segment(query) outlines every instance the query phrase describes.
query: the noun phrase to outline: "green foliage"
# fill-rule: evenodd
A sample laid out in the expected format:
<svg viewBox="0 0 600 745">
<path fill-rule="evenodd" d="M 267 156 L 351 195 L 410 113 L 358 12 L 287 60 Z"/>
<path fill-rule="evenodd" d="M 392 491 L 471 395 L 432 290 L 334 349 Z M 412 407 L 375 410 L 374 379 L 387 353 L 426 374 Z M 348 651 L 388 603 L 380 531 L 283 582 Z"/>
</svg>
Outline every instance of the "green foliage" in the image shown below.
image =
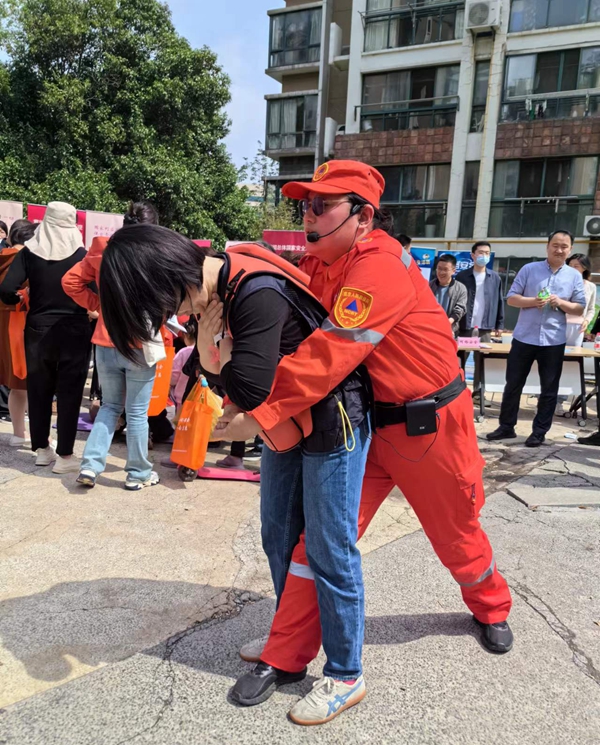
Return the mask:
<svg viewBox="0 0 600 745">
<path fill-rule="evenodd" d="M 260 206 L 254 208 L 256 220 L 255 230 L 252 237 L 256 240 L 262 238 L 263 230 L 302 230 L 303 228 L 298 216 L 297 209 L 292 201 L 284 198 L 278 201 L 275 200 L 275 190 L 273 185 L 267 185 L 267 179 L 278 174 L 278 169 L 275 162 L 264 154 L 261 143 L 259 142 L 257 155 L 250 161 L 246 158 L 241 175 L 254 185 L 263 189 L 264 200 Z"/>
<path fill-rule="evenodd" d="M 59 199 L 73 202 L 80 209 L 121 211 L 130 199 L 150 199 L 158 208 L 162 223 L 196 238 L 211 238 L 221 246 L 226 239 L 244 239 L 256 231 L 256 214 L 245 204 L 246 192 L 237 188 L 239 176 L 222 143 L 230 127 L 223 108 L 229 101 L 229 79 L 217 63 L 216 55 L 207 48 L 194 50 L 174 29 L 167 6 L 155 0 L 0 0 L 1 44 L 9 61 L 0 65 L 0 191 L 3 198 L 37 202 Z"/>
</svg>

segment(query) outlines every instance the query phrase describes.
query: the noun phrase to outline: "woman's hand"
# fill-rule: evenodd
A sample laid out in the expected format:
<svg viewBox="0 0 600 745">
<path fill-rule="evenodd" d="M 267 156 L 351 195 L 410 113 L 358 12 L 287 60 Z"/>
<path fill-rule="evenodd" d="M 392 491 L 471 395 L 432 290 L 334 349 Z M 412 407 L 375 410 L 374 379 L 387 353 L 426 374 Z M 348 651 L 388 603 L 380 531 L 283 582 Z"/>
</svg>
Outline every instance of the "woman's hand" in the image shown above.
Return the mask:
<svg viewBox="0 0 600 745">
<path fill-rule="evenodd" d="M 213 293 L 213 297 L 206 310 L 198 320 L 197 345 L 198 350 L 202 367 L 207 371 L 218 375 L 220 371 L 219 360 L 219 354 L 214 342 L 214 337 L 222 332 L 223 316 L 223 304 L 217 295 Z"/>
<path fill-rule="evenodd" d="M 580 332 L 582 332 L 585 334 L 586 331 L 589 324 L 588 320 L 583 320 L 580 327 Z"/>
<path fill-rule="evenodd" d="M 201 316 L 198 321 L 198 331 L 197 342 L 199 351 L 207 350 L 214 345 L 214 337 L 222 331 L 223 319 L 223 304 L 215 293 L 206 310 Z"/>
<path fill-rule="evenodd" d="M 211 435 L 211 440 L 218 440 L 223 439 L 222 435 L 231 421 L 238 415 L 243 413 L 243 411 L 233 403 L 229 403 L 224 408 L 223 414 L 219 419 Z"/>
<path fill-rule="evenodd" d="M 253 417 L 246 413 L 239 413 L 227 424 L 224 422 L 225 427 L 215 429 L 214 434 L 219 434 L 219 439 L 223 439 L 229 441 L 244 441 L 252 439 L 261 432 L 261 427 Z"/>
</svg>

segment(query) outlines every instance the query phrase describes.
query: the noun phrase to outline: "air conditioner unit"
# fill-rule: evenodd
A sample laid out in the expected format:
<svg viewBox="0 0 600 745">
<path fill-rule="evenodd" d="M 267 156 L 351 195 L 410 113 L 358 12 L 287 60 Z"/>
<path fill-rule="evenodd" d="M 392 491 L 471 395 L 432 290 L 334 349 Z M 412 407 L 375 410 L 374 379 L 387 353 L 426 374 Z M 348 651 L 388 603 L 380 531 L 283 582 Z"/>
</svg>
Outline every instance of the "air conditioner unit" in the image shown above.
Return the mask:
<svg viewBox="0 0 600 745">
<path fill-rule="evenodd" d="M 467 0 L 466 7 L 466 28 L 475 34 L 500 28 L 500 19 L 501 3 L 497 0 Z"/>
<path fill-rule="evenodd" d="M 593 216 L 588 216 L 584 218 L 584 224 L 583 235 L 595 238 L 600 240 L 600 215 Z"/>
</svg>

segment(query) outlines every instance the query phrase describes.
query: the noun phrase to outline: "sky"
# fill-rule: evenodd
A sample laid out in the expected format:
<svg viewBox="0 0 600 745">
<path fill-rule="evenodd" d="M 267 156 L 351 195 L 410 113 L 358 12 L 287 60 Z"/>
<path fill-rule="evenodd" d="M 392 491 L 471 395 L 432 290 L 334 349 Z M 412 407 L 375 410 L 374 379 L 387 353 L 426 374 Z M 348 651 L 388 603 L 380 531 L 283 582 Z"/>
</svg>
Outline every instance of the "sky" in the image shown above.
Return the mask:
<svg viewBox="0 0 600 745">
<path fill-rule="evenodd" d="M 267 10 L 286 6 L 284 0 L 167 0 L 172 13 L 174 25 L 179 33 L 187 38 L 194 47 L 209 46 L 218 56 L 218 61 L 230 78 L 232 100 L 227 110 L 232 126 L 226 144 L 236 165 L 242 167 L 244 157 L 251 159 L 257 154 L 259 141 L 264 144 L 265 135 L 266 109 L 265 94 L 279 92 L 282 86 L 264 73 L 268 63 L 268 47 L 269 21 Z"/>
</svg>

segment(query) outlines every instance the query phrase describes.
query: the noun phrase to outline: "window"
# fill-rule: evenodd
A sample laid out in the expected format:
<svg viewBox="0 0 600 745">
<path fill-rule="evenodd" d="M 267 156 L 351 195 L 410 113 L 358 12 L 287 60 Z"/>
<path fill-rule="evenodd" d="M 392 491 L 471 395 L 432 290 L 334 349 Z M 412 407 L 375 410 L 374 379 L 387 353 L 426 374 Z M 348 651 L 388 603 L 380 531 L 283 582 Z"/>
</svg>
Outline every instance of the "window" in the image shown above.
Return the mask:
<svg viewBox="0 0 600 745">
<path fill-rule="evenodd" d="M 365 75 L 363 85 L 363 101 L 361 109 L 361 125 L 363 131 L 400 130 L 454 125 L 458 103 L 458 83 L 460 69 L 459 65 L 441 67 L 420 68 L 380 74 Z"/>
<path fill-rule="evenodd" d="M 494 177 L 489 230 L 489 236 L 544 236 L 562 226 L 577 235 L 582 235 L 584 218 L 592 210 L 598 174 L 598 157 L 575 157 L 571 158 L 555 158 L 542 160 L 500 161 L 496 163 Z"/>
<path fill-rule="evenodd" d="M 271 16 L 270 50 L 270 56 L 269 67 L 276 67 L 313 62 L 318 62 L 320 58 L 321 24 L 321 8 L 309 10 L 278 14 Z"/>
<path fill-rule="evenodd" d="M 514 32 L 519 32 L 550 27 L 556 27 L 583 24 L 600 20 L 600 0 L 513 0 L 512 4 L 509 31 Z"/>
<path fill-rule="evenodd" d="M 566 118 L 596 115 L 600 112 L 600 94 L 587 94 L 589 89 L 600 88 L 600 47 L 592 47 L 509 57 L 506 64 L 504 94 L 501 121 L 510 121 L 541 118 Z M 562 92 L 568 95 L 563 96 L 554 95 Z"/>
<path fill-rule="evenodd" d="M 297 148 L 315 147 L 316 139 L 317 95 L 271 100 L 268 103 L 268 121 L 267 150 L 279 150 Z"/>
<path fill-rule="evenodd" d="M 470 132 L 479 132 L 483 131 L 489 81 L 490 61 L 481 61 L 476 63 L 474 89 Z"/>
<path fill-rule="evenodd" d="M 445 226 L 446 212 L 451 170 L 450 164 L 436 164 L 395 167 L 381 167 L 380 170 L 386 181 L 386 186 L 382 199 L 394 216 L 396 230 L 415 236 L 432 237 L 443 237 Z"/>
<path fill-rule="evenodd" d="M 581 56 L 579 66 L 579 72 L 577 89 L 600 88 L 600 47 L 581 49 Z"/>
<path fill-rule="evenodd" d="M 465 163 L 465 174 L 463 192 L 463 200 L 459 232 L 459 237 L 464 238 L 469 238 L 473 237 L 474 229 L 474 224 L 480 167 L 480 161 L 473 161 Z"/>
<path fill-rule="evenodd" d="M 463 193 L 463 200 L 477 200 L 478 186 L 480 167 L 480 161 L 472 161 L 465 164 L 465 173 Z"/>
<path fill-rule="evenodd" d="M 442 0 L 426 0 L 421 3 L 415 3 L 408 0 L 368 0 L 365 21 L 365 52 L 408 46 L 442 42 L 462 38 L 464 31 L 464 2 L 449 2 Z"/>
</svg>

